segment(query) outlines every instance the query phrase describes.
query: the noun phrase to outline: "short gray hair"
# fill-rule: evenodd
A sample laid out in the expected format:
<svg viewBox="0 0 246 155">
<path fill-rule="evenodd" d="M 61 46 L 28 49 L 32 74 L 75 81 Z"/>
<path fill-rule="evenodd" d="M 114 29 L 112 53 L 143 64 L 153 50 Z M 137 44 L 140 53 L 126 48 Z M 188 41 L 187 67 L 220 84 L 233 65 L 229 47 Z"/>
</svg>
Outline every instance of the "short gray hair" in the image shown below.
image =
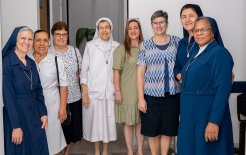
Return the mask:
<svg viewBox="0 0 246 155">
<path fill-rule="evenodd" d="M 19 38 L 20 33 L 24 31 L 28 31 L 32 33 L 32 37 L 34 37 L 34 33 L 32 29 L 28 27 L 24 27 L 20 29 L 17 35 L 17 38 Z"/>
</svg>

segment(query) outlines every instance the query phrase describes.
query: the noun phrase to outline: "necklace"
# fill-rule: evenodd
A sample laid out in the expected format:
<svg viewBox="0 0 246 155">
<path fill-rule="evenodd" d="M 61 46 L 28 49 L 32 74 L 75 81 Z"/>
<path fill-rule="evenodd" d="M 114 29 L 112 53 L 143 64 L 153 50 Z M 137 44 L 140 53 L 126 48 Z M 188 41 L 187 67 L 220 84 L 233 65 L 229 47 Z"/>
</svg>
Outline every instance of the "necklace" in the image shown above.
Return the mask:
<svg viewBox="0 0 246 155">
<path fill-rule="evenodd" d="M 31 68 L 30 70 L 29 68 L 30 72 L 30 78 L 24 69 L 23 70 L 23 71 L 27 78 L 29 79 L 30 83 L 30 88 L 32 91 L 32 83 L 33 85 L 32 80 L 33 80 Z"/>
<path fill-rule="evenodd" d="M 111 49 L 107 51 L 103 51 L 103 55 L 105 60 L 106 60 L 106 64 L 108 64 L 108 61 L 110 54 L 109 52 Z"/>
<path fill-rule="evenodd" d="M 196 42 L 194 42 L 189 50 L 188 49 L 188 44 L 187 47 L 187 58 L 189 58 L 190 54 L 191 51 L 195 43 Z"/>
</svg>

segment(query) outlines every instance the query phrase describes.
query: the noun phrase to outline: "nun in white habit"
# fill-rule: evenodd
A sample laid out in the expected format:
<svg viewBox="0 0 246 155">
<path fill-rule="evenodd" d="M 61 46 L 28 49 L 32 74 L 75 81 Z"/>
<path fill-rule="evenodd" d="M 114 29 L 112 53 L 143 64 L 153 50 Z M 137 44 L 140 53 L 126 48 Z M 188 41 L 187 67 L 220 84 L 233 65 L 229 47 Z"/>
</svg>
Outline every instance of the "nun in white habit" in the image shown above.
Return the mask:
<svg viewBox="0 0 246 155">
<path fill-rule="evenodd" d="M 105 17 L 99 19 L 96 23 L 96 32 L 92 41 L 88 42 L 86 45 L 83 57 L 81 74 L 80 74 L 83 98 L 83 138 L 88 141 L 95 143 L 95 155 L 99 155 L 100 153 L 99 146 L 101 141 L 103 144 L 102 155 L 108 155 L 108 142 L 117 140 L 116 139 L 115 109 L 114 92 L 115 92 L 113 82 L 113 72 L 112 68 L 113 60 L 113 53 L 119 43 L 113 40 L 112 33 L 113 26 L 110 19 Z"/>
</svg>

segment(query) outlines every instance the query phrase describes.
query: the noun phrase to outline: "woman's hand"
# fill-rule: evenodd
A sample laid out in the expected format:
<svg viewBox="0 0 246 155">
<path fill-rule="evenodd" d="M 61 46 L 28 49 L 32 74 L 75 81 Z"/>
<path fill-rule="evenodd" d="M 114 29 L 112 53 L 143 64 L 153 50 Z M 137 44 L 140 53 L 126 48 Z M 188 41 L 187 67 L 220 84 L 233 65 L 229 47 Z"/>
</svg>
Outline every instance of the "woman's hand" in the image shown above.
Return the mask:
<svg viewBox="0 0 246 155">
<path fill-rule="evenodd" d="M 180 74 L 179 72 L 176 76 L 176 77 L 178 80 L 181 85 L 182 83 L 181 72 Z"/>
<path fill-rule="evenodd" d="M 40 127 L 43 129 L 47 129 L 48 127 L 48 117 L 45 115 L 41 117 L 42 126 Z"/>
<path fill-rule="evenodd" d="M 22 143 L 23 137 L 23 133 L 21 128 L 16 128 L 12 130 L 12 143 L 17 145 Z"/>
<path fill-rule="evenodd" d="M 217 141 L 218 139 L 219 130 L 219 126 L 216 124 L 209 122 L 206 128 L 205 133 L 205 138 L 206 142 L 211 141 L 211 142 L 213 141 Z"/>
<path fill-rule="evenodd" d="M 84 94 L 82 99 L 82 103 L 85 108 L 89 108 L 90 105 L 89 96 L 88 94 Z"/>
<path fill-rule="evenodd" d="M 138 104 L 138 108 L 141 112 L 146 113 L 147 113 L 147 104 L 144 98 L 143 99 L 139 99 Z"/>
<path fill-rule="evenodd" d="M 65 108 L 60 107 L 58 113 L 58 118 L 62 124 L 67 118 L 67 112 Z M 68 106 L 68 105 L 67 104 L 67 106 Z"/>
<path fill-rule="evenodd" d="M 122 98 L 121 91 L 120 90 L 116 90 L 115 93 L 115 100 L 116 104 L 121 104 L 122 102 Z"/>
</svg>

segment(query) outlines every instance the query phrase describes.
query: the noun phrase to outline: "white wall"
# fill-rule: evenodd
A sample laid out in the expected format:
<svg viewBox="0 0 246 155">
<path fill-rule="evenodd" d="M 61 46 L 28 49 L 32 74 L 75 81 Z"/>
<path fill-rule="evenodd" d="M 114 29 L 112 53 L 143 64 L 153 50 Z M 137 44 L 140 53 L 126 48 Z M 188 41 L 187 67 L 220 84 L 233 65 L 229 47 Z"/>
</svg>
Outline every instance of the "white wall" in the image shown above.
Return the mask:
<svg viewBox="0 0 246 155">
<path fill-rule="evenodd" d="M 139 18 L 143 27 L 144 37 L 147 38 L 153 36 L 151 27 L 150 18 L 154 11 L 161 9 L 167 11 L 169 18 L 169 22 L 168 33 L 176 35 L 182 37 L 182 28 L 179 15 L 180 10 L 183 5 L 187 3 L 195 3 L 200 5 L 202 9 L 205 16 L 210 16 L 216 19 L 218 23 L 223 40 L 226 47 L 231 53 L 235 62 L 233 71 L 236 76 L 236 80 L 246 80 L 246 68 L 245 70 L 246 62 L 245 60 L 246 56 L 246 48 L 245 44 L 246 36 L 246 30 L 245 28 L 246 24 L 246 20 L 245 16 L 246 12 L 246 1 L 244 0 L 230 1 L 232 0 L 208 0 L 204 1 L 192 0 L 153 0 L 149 1 L 137 0 L 129 0 L 129 17 L 134 18 Z M 230 105 L 233 124 L 234 139 L 234 143 L 238 143 L 239 125 L 236 115 L 236 95 L 232 93 L 230 100 Z"/>
<path fill-rule="evenodd" d="M 12 32 L 15 27 L 20 26 L 28 26 L 34 30 L 38 29 L 38 0 L 0 0 L 0 31 L 1 29 L 0 36 L 1 36 L 0 41 L 0 49 L 2 49 L 7 41 Z M 0 155 L 4 155 L 4 146 L 3 141 L 4 143 L 3 134 L 2 113 L 2 89 L 0 89 Z M 2 81 L 2 63 L 1 56 L 0 59 L 0 81 Z M 2 82 L 0 84 L 0 88 L 2 88 Z"/>
<path fill-rule="evenodd" d="M 2 39 L 2 47 L 4 46 L 15 27 L 20 26 L 28 26 L 34 30 L 36 30 L 38 27 L 38 8 L 38 0 L 1 0 L 1 7 L 2 25 L 1 29 L 2 33 L 1 37 Z"/>
</svg>

